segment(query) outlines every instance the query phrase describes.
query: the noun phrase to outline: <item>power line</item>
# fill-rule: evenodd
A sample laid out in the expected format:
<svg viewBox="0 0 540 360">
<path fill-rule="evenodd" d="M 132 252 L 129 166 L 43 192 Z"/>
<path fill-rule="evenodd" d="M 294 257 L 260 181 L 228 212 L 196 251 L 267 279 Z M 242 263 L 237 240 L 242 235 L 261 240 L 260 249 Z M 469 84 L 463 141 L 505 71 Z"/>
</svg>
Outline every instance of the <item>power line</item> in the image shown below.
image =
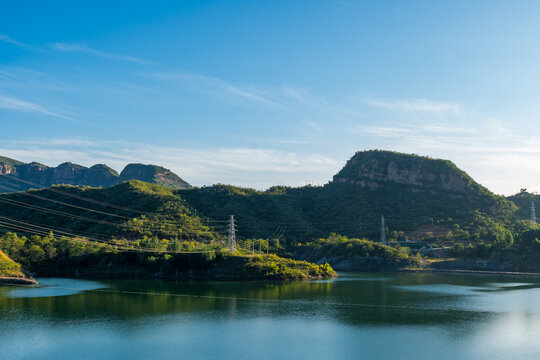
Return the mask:
<svg viewBox="0 0 540 360">
<path fill-rule="evenodd" d="M 66 229 L 60 228 L 56 228 L 50 225 L 40 224 L 42 223 L 33 222 L 32 224 L 38 226 L 45 227 L 56 233 L 59 233 L 64 231 L 70 233 L 74 234 L 78 236 L 95 236 L 102 237 L 111 236 L 111 234 L 97 233 L 94 232 L 90 233 L 89 232 L 79 233 L 78 234 L 73 231 L 70 230 L 70 228 Z M 30 224 L 24 221 L 8 218 L 9 217 L 0 216 L 0 219 L 8 220 L 14 222 L 25 224 Z M 131 241 L 136 240 L 140 240 L 140 238 L 127 238 L 123 237 L 120 239 L 125 240 L 129 240 Z M 116 235 L 112 235 L 113 239 Z"/>
<path fill-rule="evenodd" d="M 5 174 L 0 174 L 1 175 L 10 179 L 24 183 L 34 186 L 38 186 L 39 189 L 45 189 L 48 191 L 75 198 L 104 206 L 110 207 L 118 209 L 139 214 L 143 214 L 146 212 L 141 210 L 135 210 L 127 207 L 109 203 L 97 200 L 66 192 L 55 189 L 52 187 L 47 187 L 28 181 L 24 180 Z M 12 188 L 12 190 L 18 190 L 13 188 Z"/>
<path fill-rule="evenodd" d="M 104 215 L 116 217 L 124 219 L 131 220 L 132 218 L 127 217 L 120 215 L 110 213 L 83 207 L 67 203 L 53 199 L 48 198 L 27 192 L 21 192 L 20 194 L 31 197 L 46 201 L 48 201 L 62 205 L 87 211 L 102 214 Z M 0 184 L 0 188 L 10 188 L 5 186 L 1 185 Z"/>
<path fill-rule="evenodd" d="M 57 216 L 80 220 L 95 223 L 117 227 L 127 230 L 126 228 L 127 224 L 118 223 L 114 223 L 109 221 L 98 219 L 90 218 L 85 216 L 68 213 L 62 211 L 46 208 L 39 206 L 3 197 L 0 197 L 0 202 L 2 202 L 21 207 L 39 211 L 52 214 Z M 166 234 L 170 236 L 175 236 L 179 234 L 172 232 L 159 228 L 155 229 L 158 224 L 151 224 L 153 225 L 148 227 L 148 231 L 157 231 Z M 162 223 L 165 225 L 178 226 L 178 223 Z M 218 234 L 220 232 L 215 230 Z"/>
<path fill-rule="evenodd" d="M 85 201 L 130 212 L 132 212 L 141 215 L 146 215 L 160 217 L 165 217 L 166 215 L 162 214 L 149 212 L 141 210 L 135 210 L 131 208 L 97 200 L 63 191 L 58 190 L 53 187 L 47 187 L 14 177 L 4 174 L 0 174 L 0 176 L 6 177 L 10 179 L 37 186 L 42 190 L 44 190 L 63 195 Z M 90 209 L 83 207 L 70 204 L 51 199 L 41 197 L 42 199 L 60 203 L 67 206 L 77 207 L 88 211 L 99 212 L 96 210 Z M 226 220 L 212 220 L 207 218 L 206 221 L 209 222 L 213 222 L 226 223 Z M 3 185 L 0 185 L 0 187 L 6 188 L 12 191 L 18 191 L 17 189 Z M 106 212 L 100 212 L 108 215 L 122 217 L 121 215 L 113 214 Z M 29 194 L 27 191 L 20 191 L 18 193 Z M 38 195 L 32 194 L 32 196 L 39 197 Z M 123 218 L 130 219 L 132 218 L 125 217 Z"/>
<path fill-rule="evenodd" d="M 23 195 L 28 196 L 42 200 L 51 202 L 65 206 L 71 207 L 87 211 L 101 214 L 109 216 L 121 218 L 127 220 L 133 220 L 133 218 L 102 211 L 92 209 L 56 200 L 34 194 L 24 191 L 26 192 L 21 192 L 17 193 Z M 165 222 L 162 221 L 162 224 L 177 225 L 177 223 Z M 14 189 L 13 188 L 7 187 L 0 184 L 0 188 Z M 152 214 L 153 213 L 147 213 L 153 216 L 161 215 L 156 213 Z M 47 189 L 48 191 L 52 189 Z"/>
<path fill-rule="evenodd" d="M 81 220 L 108 225 L 115 226 L 124 227 L 124 225 L 122 224 L 109 222 L 104 220 L 94 219 L 78 215 L 68 213 L 56 210 L 45 208 L 35 205 L 29 204 L 12 199 L 0 198 L 0 202 L 2 202 L 22 207 L 40 211 L 70 218 L 75 218 Z"/>
</svg>

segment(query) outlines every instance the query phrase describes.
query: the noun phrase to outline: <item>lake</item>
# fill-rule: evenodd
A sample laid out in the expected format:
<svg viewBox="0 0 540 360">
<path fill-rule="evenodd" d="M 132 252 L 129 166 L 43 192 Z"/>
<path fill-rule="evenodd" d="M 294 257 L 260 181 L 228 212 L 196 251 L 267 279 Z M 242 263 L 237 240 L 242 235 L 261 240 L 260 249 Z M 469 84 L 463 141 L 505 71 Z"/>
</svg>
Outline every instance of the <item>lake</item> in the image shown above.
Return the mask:
<svg viewBox="0 0 540 360">
<path fill-rule="evenodd" d="M 148 280 L 85 280 L 56 278 L 38 279 L 43 286 L 35 288 L 0 286 L 0 354 L 6 359 L 296 359 L 540 359 L 540 278 L 462 275 L 392 273 L 343 273 L 339 278 L 325 281 L 261 282 L 183 282 Z"/>
</svg>

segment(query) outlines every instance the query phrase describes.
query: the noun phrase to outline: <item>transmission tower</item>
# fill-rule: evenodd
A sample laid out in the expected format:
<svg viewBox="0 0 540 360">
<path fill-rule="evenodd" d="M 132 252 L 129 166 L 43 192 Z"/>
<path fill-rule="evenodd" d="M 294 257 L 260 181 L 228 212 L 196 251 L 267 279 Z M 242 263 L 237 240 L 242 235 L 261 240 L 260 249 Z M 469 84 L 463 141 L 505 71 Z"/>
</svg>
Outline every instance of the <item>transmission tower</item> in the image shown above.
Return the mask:
<svg viewBox="0 0 540 360">
<path fill-rule="evenodd" d="M 384 215 L 381 215 L 381 223 L 380 240 L 381 244 L 387 245 L 386 244 L 386 232 Z"/>
<path fill-rule="evenodd" d="M 228 248 L 230 252 L 235 252 L 236 250 L 236 226 L 235 222 L 234 215 L 230 215 L 229 225 L 228 242 Z"/>
<path fill-rule="evenodd" d="M 534 226 L 538 225 L 537 224 L 535 212 L 535 208 L 534 201 L 531 201 L 531 220 L 530 220 L 532 225 Z"/>
</svg>

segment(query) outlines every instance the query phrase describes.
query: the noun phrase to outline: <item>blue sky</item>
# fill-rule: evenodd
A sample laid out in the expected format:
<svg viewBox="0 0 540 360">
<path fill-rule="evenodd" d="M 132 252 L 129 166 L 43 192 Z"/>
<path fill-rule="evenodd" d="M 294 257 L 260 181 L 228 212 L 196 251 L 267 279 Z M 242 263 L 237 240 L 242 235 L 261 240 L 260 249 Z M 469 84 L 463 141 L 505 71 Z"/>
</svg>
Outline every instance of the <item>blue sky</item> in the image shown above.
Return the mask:
<svg viewBox="0 0 540 360">
<path fill-rule="evenodd" d="M 417 153 L 451 160 L 496 193 L 512 194 L 523 187 L 540 192 L 540 68 L 540 2 L 534 1 L 298 1 L 114 1 L 6 1 L 0 3 L 0 119 L 2 132 L 1 155 L 53 165 L 69 160 L 85 165 L 105 163 L 120 171 L 130 161 L 165 165 L 196 186 L 221 182 L 263 189 L 273 184 L 300 185 L 307 183 L 325 184 L 356 151 L 376 148 Z"/>
</svg>

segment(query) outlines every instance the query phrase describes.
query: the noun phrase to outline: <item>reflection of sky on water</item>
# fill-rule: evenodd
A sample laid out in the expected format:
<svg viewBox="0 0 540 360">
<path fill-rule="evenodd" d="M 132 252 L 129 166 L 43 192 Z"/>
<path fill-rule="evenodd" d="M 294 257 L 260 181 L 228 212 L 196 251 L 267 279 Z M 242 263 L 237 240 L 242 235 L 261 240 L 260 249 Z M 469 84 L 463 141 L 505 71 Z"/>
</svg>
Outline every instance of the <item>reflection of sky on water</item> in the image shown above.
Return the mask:
<svg viewBox="0 0 540 360">
<path fill-rule="evenodd" d="M 255 359 L 363 359 L 428 359 L 447 360 L 462 359 L 479 360 L 483 359 L 498 360 L 515 358 L 524 359 L 537 359 L 539 345 L 534 339 L 539 335 L 539 319 L 528 318 L 522 314 L 512 314 L 469 325 L 464 329 L 460 326 L 350 326 L 327 319 L 311 319 L 291 317 L 275 317 L 268 313 L 265 317 L 243 318 L 186 316 L 178 314 L 174 315 L 122 321 L 102 321 L 67 324 L 49 324 L 41 322 L 31 324 L 21 324 L 0 340 L 0 344 L 19 359 L 72 359 L 82 354 L 89 359 L 214 359 L 218 357 L 225 360 Z M 16 348 L 11 344 L 19 338 L 33 340 Z"/>
<path fill-rule="evenodd" d="M 39 286 L 31 287 L 16 287 L 6 292 L 5 296 L 11 298 L 27 298 L 50 297 L 65 296 L 77 294 L 87 290 L 92 290 L 104 288 L 104 284 L 95 281 L 67 279 L 63 278 L 44 278 L 38 279 L 39 283 Z"/>
<path fill-rule="evenodd" d="M 471 351 L 483 356 L 486 359 L 503 358 L 507 354 L 507 358 L 524 359 L 540 359 L 540 353 L 539 340 L 540 338 L 540 314 L 534 314 L 519 312 L 512 312 L 503 314 L 493 318 L 490 322 L 483 324 L 479 324 L 479 328 L 472 334 L 471 342 L 477 346 L 471 347 Z"/>
<path fill-rule="evenodd" d="M 489 282 L 471 286 L 448 284 L 396 285 L 392 287 L 402 291 L 408 291 L 427 295 L 423 305 L 427 308 L 431 307 L 438 308 L 450 308 L 458 310 L 499 313 L 523 313 L 540 316 L 540 302 L 532 300 L 540 298 L 540 289 L 539 285 L 535 283 L 515 282 Z M 438 297 L 447 297 L 446 301 L 434 299 L 433 296 Z"/>
<path fill-rule="evenodd" d="M 494 287 L 495 288 L 508 288 L 515 287 L 534 286 L 538 284 L 533 283 L 516 282 L 502 283 L 490 282 L 492 283 L 487 283 L 486 286 Z"/>
</svg>

